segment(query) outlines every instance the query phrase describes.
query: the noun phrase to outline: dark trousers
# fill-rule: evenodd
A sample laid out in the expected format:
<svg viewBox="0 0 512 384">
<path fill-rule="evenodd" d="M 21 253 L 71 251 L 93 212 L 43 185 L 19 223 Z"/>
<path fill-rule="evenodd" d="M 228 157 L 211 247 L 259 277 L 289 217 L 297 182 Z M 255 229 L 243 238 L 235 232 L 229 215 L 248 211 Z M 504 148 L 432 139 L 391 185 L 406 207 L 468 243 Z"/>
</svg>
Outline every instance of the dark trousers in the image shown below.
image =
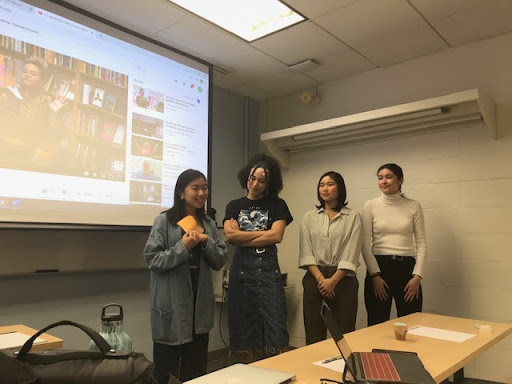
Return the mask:
<svg viewBox="0 0 512 384">
<path fill-rule="evenodd" d="M 209 333 L 194 335 L 192 342 L 186 343 L 181 345 L 173 346 L 154 342 L 153 352 L 154 362 L 154 376 L 157 381 L 160 381 L 171 374 L 183 382 L 206 374 L 207 369 Z"/>
<path fill-rule="evenodd" d="M 399 256 L 394 258 L 389 255 L 376 255 L 376 259 L 379 265 L 381 272 L 381 276 L 389 287 L 387 300 L 381 300 L 375 295 L 373 287 L 372 278 L 367 274 L 365 281 L 365 303 L 368 316 L 368 326 L 378 324 L 386 321 L 390 319 L 392 300 L 395 300 L 398 317 L 404 316 L 413 313 L 422 311 L 422 290 L 420 285 L 419 297 L 407 303 L 404 299 L 404 289 L 408 282 L 413 277 L 412 273 L 415 265 L 415 261 L 414 257 L 403 257 Z"/>
<path fill-rule="evenodd" d="M 326 299 L 336 319 L 338 328 L 344 334 L 355 330 L 355 326 L 358 306 L 358 293 L 359 283 L 356 277 L 348 277 L 346 276 L 339 281 L 335 288 L 335 296 L 332 300 Z M 302 282 L 304 290 L 303 299 L 303 311 L 306 339 L 306 344 L 308 345 L 325 339 L 327 335 L 327 329 L 321 317 L 320 313 L 322 302 L 324 298 L 318 290 L 316 281 L 312 274 L 308 271 L 305 275 Z M 336 271 L 337 267 L 326 267 L 318 266 L 325 278 L 330 278 Z"/>
</svg>

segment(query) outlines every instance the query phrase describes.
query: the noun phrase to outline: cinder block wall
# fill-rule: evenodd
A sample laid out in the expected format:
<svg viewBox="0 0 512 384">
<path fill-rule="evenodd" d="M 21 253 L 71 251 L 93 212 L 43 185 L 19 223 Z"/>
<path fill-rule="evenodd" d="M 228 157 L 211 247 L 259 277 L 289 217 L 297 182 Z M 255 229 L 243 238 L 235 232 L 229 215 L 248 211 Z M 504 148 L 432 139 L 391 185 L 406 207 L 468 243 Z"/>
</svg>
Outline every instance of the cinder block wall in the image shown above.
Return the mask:
<svg viewBox="0 0 512 384">
<path fill-rule="evenodd" d="M 396 162 L 402 166 L 405 174 L 404 193 L 422 204 L 425 214 L 429 252 L 424 281 L 424 311 L 479 320 L 512 323 L 512 259 L 510 252 L 512 237 L 512 58 L 512 33 L 477 43 L 323 85 L 318 89 L 323 101 L 316 105 L 301 105 L 296 94 L 269 101 L 267 107 L 262 109 L 267 125 L 260 127 L 265 131 L 441 95 L 473 88 L 481 88 L 493 97 L 497 104 L 500 140 L 493 140 L 486 128 L 474 127 L 308 152 L 292 155 L 290 168 L 285 173 L 285 188 L 281 196 L 287 201 L 295 220 L 287 229 L 283 243 L 279 247 L 280 263 L 293 287 L 287 291 L 291 345 L 304 346 L 304 331 L 302 315 L 302 279 L 304 272 L 297 268 L 299 228 L 301 217 L 316 204 L 316 184 L 323 171 L 336 170 L 343 174 L 347 184 L 349 207 L 360 210 L 365 201 L 380 195 L 375 174 L 378 166 L 387 162 Z M 466 367 L 466 376 L 512 383 L 512 337 L 508 337 Z M 362 294 L 365 269 L 362 259 L 358 274 L 360 281 L 360 298 L 357 327 L 366 327 L 366 313 Z"/>
</svg>

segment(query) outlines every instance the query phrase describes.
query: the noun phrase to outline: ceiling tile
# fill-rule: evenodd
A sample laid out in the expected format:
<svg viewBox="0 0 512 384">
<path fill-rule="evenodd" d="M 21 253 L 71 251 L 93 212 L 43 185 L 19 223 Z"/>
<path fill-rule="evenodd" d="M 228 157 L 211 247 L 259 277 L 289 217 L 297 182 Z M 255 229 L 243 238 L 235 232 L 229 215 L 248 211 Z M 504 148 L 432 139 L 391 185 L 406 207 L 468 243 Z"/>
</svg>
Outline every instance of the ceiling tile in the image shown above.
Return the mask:
<svg viewBox="0 0 512 384">
<path fill-rule="evenodd" d="M 319 25 L 334 34 L 337 38 L 351 46 L 356 46 L 362 44 L 366 44 L 376 38 L 396 35 L 420 26 L 426 23 L 415 10 L 404 1 L 400 0 L 361 0 L 347 6 L 315 19 L 314 21 Z"/>
<path fill-rule="evenodd" d="M 206 58 L 212 58 L 222 56 L 230 52 L 232 54 L 247 45 L 247 44 L 218 28 L 195 17 L 190 16 L 157 33 L 157 35 L 165 39 L 169 44 L 186 52 L 192 51 L 201 53 L 201 57 Z"/>
<path fill-rule="evenodd" d="M 213 73 L 213 80 L 214 84 L 227 89 L 231 89 L 235 86 L 241 85 L 242 84 L 246 82 L 245 79 L 242 78 L 235 73 L 223 74 L 220 73 L 214 70 Z"/>
<path fill-rule="evenodd" d="M 250 82 L 249 85 L 253 86 L 258 89 L 274 97 L 282 96 L 290 93 L 316 85 L 316 82 L 312 79 L 304 75 L 289 72 L 285 71 L 273 74 L 267 77 Z"/>
<path fill-rule="evenodd" d="M 289 65 L 295 64 L 308 59 L 313 59 L 323 57 L 333 53 L 343 45 L 340 41 L 310 21 L 307 21 L 261 39 L 250 45 L 277 59 Z"/>
<path fill-rule="evenodd" d="M 330 12 L 338 8 L 345 6 L 359 0 L 324 0 L 320 1 L 302 0 L 284 0 L 283 2 L 287 4 L 305 16 L 311 19 Z"/>
<path fill-rule="evenodd" d="M 272 73 L 280 71 L 286 68 L 284 64 L 251 47 L 246 43 L 237 38 L 198 19 L 190 17 L 157 34 L 170 42 L 169 44 L 179 49 L 197 56 L 215 64 L 222 68 L 233 68 L 238 78 L 243 77 L 245 82 L 266 76 Z"/>
<path fill-rule="evenodd" d="M 449 48 L 447 44 L 426 24 L 417 28 L 405 31 L 399 34 L 391 36 L 379 36 L 361 43 L 355 44 L 353 48 L 360 52 L 373 62 L 380 66 L 387 66 L 404 61 L 434 53 Z"/>
<path fill-rule="evenodd" d="M 472 8 L 476 7 L 496 1 L 497 0 L 420 0 L 410 0 L 411 4 L 424 16 L 431 22 L 436 21 L 463 12 Z"/>
<path fill-rule="evenodd" d="M 234 52 L 226 52 L 223 56 L 216 57 L 216 60 L 222 65 L 235 68 L 237 76 L 241 76 L 245 78 L 247 82 L 253 80 L 267 76 L 271 74 L 285 70 L 286 66 L 282 63 L 249 46 L 245 46 Z"/>
<path fill-rule="evenodd" d="M 327 82 L 336 79 L 346 77 L 369 70 L 374 69 L 375 65 L 371 62 L 351 49 L 345 47 L 337 53 L 317 60 L 320 66 L 312 70 L 305 72 L 305 74 L 321 82 Z"/>
<path fill-rule="evenodd" d="M 67 3 L 74 5 L 120 25 L 148 36 L 153 34 L 187 17 L 186 13 L 167 2 L 162 0 L 147 0 L 143 2 L 138 0 L 66 0 Z"/>
<path fill-rule="evenodd" d="M 483 6 L 472 8 L 466 11 L 438 21 L 433 23 L 434 28 L 453 46 L 458 46 L 490 37 L 500 34 L 512 31 L 512 1 L 508 0 L 501 0 Z"/>
</svg>

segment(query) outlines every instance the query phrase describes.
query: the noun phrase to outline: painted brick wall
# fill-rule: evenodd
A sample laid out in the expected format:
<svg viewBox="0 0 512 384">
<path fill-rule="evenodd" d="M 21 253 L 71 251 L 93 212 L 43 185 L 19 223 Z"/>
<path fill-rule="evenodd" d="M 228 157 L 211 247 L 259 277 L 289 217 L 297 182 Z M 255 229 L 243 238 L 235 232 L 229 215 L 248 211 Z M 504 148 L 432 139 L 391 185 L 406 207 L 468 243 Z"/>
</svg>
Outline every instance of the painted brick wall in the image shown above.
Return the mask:
<svg viewBox="0 0 512 384">
<path fill-rule="evenodd" d="M 296 94 L 269 101 L 270 106 L 262 110 L 269 125 L 261 127 L 263 131 L 319 120 L 478 87 L 483 89 L 496 100 L 500 139 L 494 141 L 485 127 L 474 127 L 308 152 L 292 154 L 290 168 L 284 173 L 285 187 L 281 196 L 287 201 L 295 220 L 287 229 L 283 243 L 279 247 L 280 263 L 293 287 L 287 291 L 291 345 L 304 346 L 304 330 L 302 316 L 302 278 L 305 273 L 297 268 L 299 227 L 301 218 L 316 202 L 316 184 L 323 171 L 334 170 L 341 172 L 347 184 L 349 207 L 360 210 L 365 201 L 380 195 L 375 176 L 378 165 L 394 161 L 403 167 L 405 176 L 404 193 L 422 204 L 425 216 L 429 251 L 423 283 L 425 311 L 454 316 L 474 318 L 476 322 L 490 321 L 512 323 L 512 218 L 512 77 L 512 33 L 476 44 L 457 48 L 409 62 L 326 84 L 318 88 L 323 102 L 316 105 L 300 105 Z M 466 367 L 466 376 L 512 383 L 512 337 L 509 336 Z M 360 282 L 360 298 L 357 327 L 366 327 L 366 313 L 362 294 L 365 269 L 362 259 L 358 272 Z"/>
</svg>

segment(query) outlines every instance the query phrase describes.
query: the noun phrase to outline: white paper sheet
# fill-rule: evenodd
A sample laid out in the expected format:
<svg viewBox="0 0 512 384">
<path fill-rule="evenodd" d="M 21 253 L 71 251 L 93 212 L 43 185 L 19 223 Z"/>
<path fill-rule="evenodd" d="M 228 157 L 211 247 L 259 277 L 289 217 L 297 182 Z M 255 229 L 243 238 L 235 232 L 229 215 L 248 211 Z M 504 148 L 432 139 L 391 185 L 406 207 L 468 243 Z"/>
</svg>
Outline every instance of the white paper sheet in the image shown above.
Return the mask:
<svg viewBox="0 0 512 384">
<path fill-rule="evenodd" d="M 340 357 L 342 356 L 336 356 L 331 358 L 318 361 L 313 363 L 313 364 L 326 368 L 330 369 L 337 372 L 341 373 L 344 371 L 345 365 L 345 361 Z"/>
<path fill-rule="evenodd" d="M 450 341 L 456 342 L 460 343 L 470 339 L 477 335 L 472 334 L 442 329 L 436 328 L 427 327 L 419 325 L 409 328 L 408 334 L 410 334 L 432 338 Z"/>
<path fill-rule="evenodd" d="M 13 348 L 20 347 L 32 336 L 17 332 L 10 332 L 8 333 L 0 334 L 0 350 L 4 349 L 8 349 Z M 41 338 L 36 338 L 34 344 L 46 342 L 46 340 Z"/>
</svg>

